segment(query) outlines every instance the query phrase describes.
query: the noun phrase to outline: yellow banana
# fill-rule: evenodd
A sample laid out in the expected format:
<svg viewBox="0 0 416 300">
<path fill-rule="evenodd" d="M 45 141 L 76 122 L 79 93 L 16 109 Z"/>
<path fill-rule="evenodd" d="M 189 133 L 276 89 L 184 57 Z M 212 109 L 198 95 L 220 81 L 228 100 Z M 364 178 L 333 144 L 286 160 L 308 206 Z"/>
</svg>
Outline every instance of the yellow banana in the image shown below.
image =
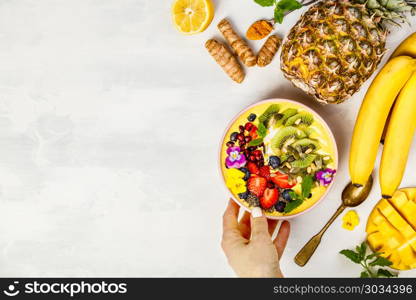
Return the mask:
<svg viewBox="0 0 416 300">
<path fill-rule="evenodd" d="M 399 56 L 389 61 L 376 77 L 369 88 L 361 106 L 355 125 L 350 152 L 350 158 L 349 165 L 351 180 L 356 185 L 364 185 L 367 181 L 374 167 L 380 141 L 389 112 L 398 94 L 416 69 L 416 61 L 410 57 L 406 56 Z"/>
<path fill-rule="evenodd" d="M 405 169 L 416 126 L 416 72 L 412 76 L 408 81 L 395 102 L 390 122 L 388 126 L 382 157 L 380 169 L 380 182 L 382 194 L 384 198 L 390 198 L 400 185 Z"/>
<path fill-rule="evenodd" d="M 402 42 L 394 52 L 391 57 L 392 58 L 399 56 L 410 56 L 414 58 L 416 58 L 416 32 L 412 34 Z"/>
</svg>

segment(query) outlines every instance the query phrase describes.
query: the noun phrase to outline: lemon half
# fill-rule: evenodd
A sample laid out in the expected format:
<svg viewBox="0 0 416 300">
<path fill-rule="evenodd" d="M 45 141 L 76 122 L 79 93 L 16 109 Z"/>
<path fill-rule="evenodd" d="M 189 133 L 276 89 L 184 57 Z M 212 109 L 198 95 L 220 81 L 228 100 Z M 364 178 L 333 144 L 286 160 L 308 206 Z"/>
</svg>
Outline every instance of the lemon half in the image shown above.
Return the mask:
<svg viewBox="0 0 416 300">
<path fill-rule="evenodd" d="M 178 30 L 182 33 L 188 35 L 199 33 L 205 30 L 210 24 L 213 18 L 214 14 L 214 6 L 211 0 L 175 0 L 172 7 L 172 12 L 173 22 Z"/>
</svg>

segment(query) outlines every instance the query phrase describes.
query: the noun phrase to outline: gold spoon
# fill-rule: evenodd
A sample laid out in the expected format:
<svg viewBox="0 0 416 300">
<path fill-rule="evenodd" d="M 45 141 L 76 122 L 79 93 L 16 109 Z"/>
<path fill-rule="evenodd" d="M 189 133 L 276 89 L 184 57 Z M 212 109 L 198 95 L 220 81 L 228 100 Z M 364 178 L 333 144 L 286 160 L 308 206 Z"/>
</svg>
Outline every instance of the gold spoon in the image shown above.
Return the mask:
<svg viewBox="0 0 416 300">
<path fill-rule="evenodd" d="M 372 175 L 364 186 L 356 186 L 350 183 L 346 186 L 342 193 L 342 203 L 335 213 L 319 233 L 312 237 L 299 252 L 296 256 L 294 260 L 296 264 L 300 266 L 304 266 L 309 260 L 314 253 L 320 242 L 323 235 L 336 218 L 344 211 L 346 207 L 355 207 L 361 204 L 368 196 L 371 190 L 373 183 L 373 178 Z"/>
</svg>

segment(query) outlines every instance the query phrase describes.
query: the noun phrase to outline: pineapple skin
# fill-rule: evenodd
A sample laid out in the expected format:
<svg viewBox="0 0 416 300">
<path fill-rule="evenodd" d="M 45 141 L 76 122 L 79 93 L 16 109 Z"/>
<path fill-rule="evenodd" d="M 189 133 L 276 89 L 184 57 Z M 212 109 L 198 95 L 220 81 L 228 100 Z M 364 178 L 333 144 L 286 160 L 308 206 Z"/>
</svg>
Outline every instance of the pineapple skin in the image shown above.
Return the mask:
<svg viewBox="0 0 416 300">
<path fill-rule="evenodd" d="M 293 84 L 312 96 L 321 103 L 342 103 L 356 93 L 367 79 L 373 74 L 386 51 L 385 47 L 387 32 L 381 27 L 376 18 L 372 18 L 366 8 L 365 4 L 355 4 L 348 0 L 328 1 L 321 1 L 309 8 L 290 31 L 283 44 L 281 56 L 281 68 L 286 78 L 290 80 Z"/>
</svg>

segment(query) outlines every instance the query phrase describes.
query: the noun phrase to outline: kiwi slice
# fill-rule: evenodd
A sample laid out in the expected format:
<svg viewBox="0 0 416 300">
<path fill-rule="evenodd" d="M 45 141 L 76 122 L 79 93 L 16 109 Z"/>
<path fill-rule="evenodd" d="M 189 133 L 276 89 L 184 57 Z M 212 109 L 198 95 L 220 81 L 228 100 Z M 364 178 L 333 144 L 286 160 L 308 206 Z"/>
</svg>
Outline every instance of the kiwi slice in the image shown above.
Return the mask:
<svg viewBox="0 0 416 300">
<path fill-rule="evenodd" d="M 306 168 L 312 164 L 316 158 L 318 156 L 315 154 L 308 154 L 303 158 L 296 160 L 295 161 L 291 163 L 292 167 L 297 168 Z"/>
<path fill-rule="evenodd" d="M 302 138 L 304 139 L 301 139 L 292 144 L 292 146 L 296 148 L 297 147 L 301 147 L 303 150 L 303 148 L 313 146 L 315 150 L 319 148 L 319 144 L 318 141 L 312 139 L 306 138 Z"/>
<path fill-rule="evenodd" d="M 271 142 L 271 146 L 273 151 L 279 150 L 283 148 L 283 146 L 289 146 L 285 144 L 287 143 L 286 142 L 291 139 L 295 140 L 297 137 L 298 129 L 294 127 L 285 127 L 280 129 L 276 135 L 272 138 Z"/>
<path fill-rule="evenodd" d="M 297 126 L 298 129 L 304 132 L 304 133 L 307 137 L 311 137 L 311 135 L 316 134 L 316 130 L 310 127 L 308 127 L 310 126 L 305 124 L 301 124 Z"/>
<path fill-rule="evenodd" d="M 315 165 L 316 165 L 317 169 L 321 169 L 323 166 L 323 161 L 322 156 L 319 155 L 314 161 Z"/>
<path fill-rule="evenodd" d="M 297 137 L 297 138 L 302 139 L 307 138 L 308 136 L 304 130 L 299 130 L 298 128 Z"/>
<path fill-rule="evenodd" d="M 278 104 L 273 104 L 269 106 L 263 114 L 259 116 L 259 122 L 264 124 L 267 128 L 268 123 L 272 117 L 273 117 L 279 113 L 280 107 Z"/>
<path fill-rule="evenodd" d="M 292 108 L 288 108 L 280 113 L 280 118 L 276 124 L 276 126 L 279 126 L 285 123 L 286 120 L 295 115 L 298 113 L 297 109 Z"/>
<path fill-rule="evenodd" d="M 322 157 L 323 163 L 325 166 L 333 162 L 333 159 L 329 156 L 326 155 Z"/>
<path fill-rule="evenodd" d="M 281 164 L 282 164 L 288 160 L 292 155 L 289 153 L 285 153 L 287 154 L 283 154 L 280 156 Z"/>
<path fill-rule="evenodd" d="M 287 119 L 285 123 L 285 126 L 290 126 L 304 124 L 308 126 L 310 126 L 313 122 L 314 120 L 313 115 L 307 112 L 301 112 Z"/>
</svg>

